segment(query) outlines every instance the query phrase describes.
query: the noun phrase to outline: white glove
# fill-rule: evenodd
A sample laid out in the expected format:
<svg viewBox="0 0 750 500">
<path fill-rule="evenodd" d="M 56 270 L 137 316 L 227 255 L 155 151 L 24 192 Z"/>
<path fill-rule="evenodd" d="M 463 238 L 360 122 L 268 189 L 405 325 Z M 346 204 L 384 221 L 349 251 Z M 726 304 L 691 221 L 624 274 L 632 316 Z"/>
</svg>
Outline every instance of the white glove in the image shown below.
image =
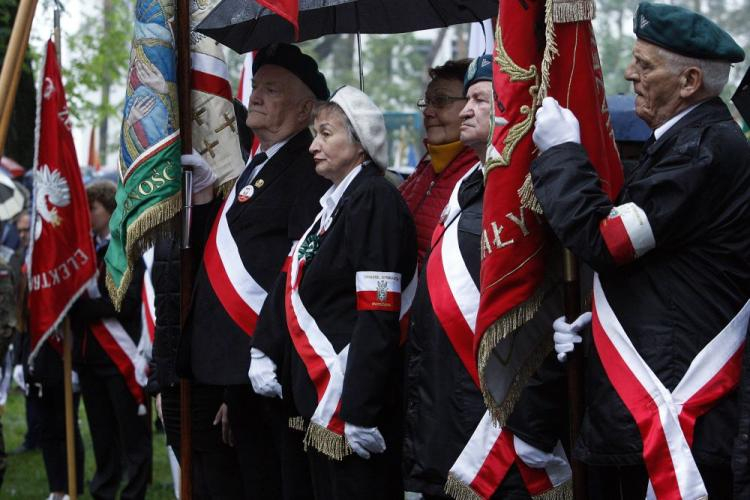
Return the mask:
<svg viewBox="0 0 750 500">
<path fill-rule="evenodd" d="M 514 435 L 514 445 L 515 451 L 519 458 L 529 467 L 538 469 L 542 468 L 546 468 L 552 465 L 560 466 L 564 467 L 568 465 L 567 461 L 553 453 L 548 453 L 536 448 Z"/>
<path fill-rule="evenodd" d="M 542 101 L 542 106 L 536 111 L 536 123 L 532 138 L 540 152 L 544 152 L 549 148 L 567 142 L 571 142 L 580 143 L 580 129 L 578 120 L 569 109 L 562 108 L 554 98 L 548 97 Z"/>
<path fill-rule="evenodd" d="M 277 378 L 276 369 L 276 364 L 263 352 L 255 348 L 251 348 L 251 360 L 248 375 L 253 389 L 257 394 L 268 397 L 275 397 L 282 398 L 282 388 Z"/>
<path fill-rule="evenodd" d="M 27 387 L 25 381 L 25 377 L 23 367 L 21 364 L 18 364 L 13 367 L 12 377 L 16 384 L 22 391 L 27 392 Z"/>
<path fill-rule="evenodd" d="M 386 446 L 383 438 L 377 427 L 366 428 L 358 426 L 345 422 L 345 436 L 348 444 L 357 455 L 365 459 L 369 459 L 371 453 L 381 453 L 385 451 Z"/>
<path fill-rule="evenodd" d="M 572 352 L 576 343 L 580 343 L 583 339 L 578 333 L 584 328 L 590 324 L 592 316 L 589 311 L 580 315 L 572 324 L 568 324 L 564 316 L 559 317 L 553 322 L 554 336 L 554 347 L 557 354 L 558 361 L 562 363 L 567 359 L 567 353 Z"/>
<path fill-rule="evenodd" d="M 216 174 L 213 170 L 195 149 L 192 154 L 183 154 L 181 157 L 181 163 L 184 165 L 188 165 L 193 167 L 193 183 L 192 192 L 197 193 L 213 185 L 217 178 Z"/>
</svg>

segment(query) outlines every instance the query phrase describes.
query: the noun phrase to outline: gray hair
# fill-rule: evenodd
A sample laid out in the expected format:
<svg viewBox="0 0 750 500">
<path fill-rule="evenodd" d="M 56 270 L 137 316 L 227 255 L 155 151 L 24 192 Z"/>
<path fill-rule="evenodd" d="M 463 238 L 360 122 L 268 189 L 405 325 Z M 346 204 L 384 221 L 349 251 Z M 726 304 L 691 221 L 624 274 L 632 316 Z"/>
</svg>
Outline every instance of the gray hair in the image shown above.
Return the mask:
<svg viewBox="0 0 750 500">
<path fill-rule="evenodd" d="M 690 67 L 696 67 L 701 70 L 703 78 L 703 88 L 712 96 L 718 96 L 722 91 L 728 80 L 731 64 L 726 61 L 701 59 L 681 55 L 660 47 L 658 47 L 659 54 L 664 60 L 670 71 L 674 74 L 678 74 L 686 69 Z"/>
<path fill-rule="evenodd" d="M 312 114 L 312 120 L 314 121 L 318 116 L 324 112 L 333 112 L 338 114 L 344 123 L 350 142 L 362 146 L 361 142 L 351 122 L 341 107 L 337 103 L 328 101 L 318 102 L 315 107 Z"/>
</svg>

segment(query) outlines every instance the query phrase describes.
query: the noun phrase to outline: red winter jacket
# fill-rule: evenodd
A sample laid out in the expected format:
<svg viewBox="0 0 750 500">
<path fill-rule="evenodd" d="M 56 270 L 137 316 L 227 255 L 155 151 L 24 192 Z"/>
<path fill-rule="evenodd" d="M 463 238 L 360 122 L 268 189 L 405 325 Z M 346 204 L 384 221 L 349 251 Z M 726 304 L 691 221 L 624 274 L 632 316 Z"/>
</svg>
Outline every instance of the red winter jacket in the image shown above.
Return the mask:
<svg viewBox="0 0 750 500">
<path fill-rule="evenodd" d="M 400 185 L 399 189 L 413 216 L 416 226 L 418 250 L 418 260 L 421 266 L 424 255 L 429 248 L 433 231 L 456 183 L 467 171 L 471 167 L 479 161 L 474 152 L 466 146 L 451 162 L 444 170 L 436 174 L 433 168 L 429 155 L 424 156 L 413 173 Z"/>
</svg>

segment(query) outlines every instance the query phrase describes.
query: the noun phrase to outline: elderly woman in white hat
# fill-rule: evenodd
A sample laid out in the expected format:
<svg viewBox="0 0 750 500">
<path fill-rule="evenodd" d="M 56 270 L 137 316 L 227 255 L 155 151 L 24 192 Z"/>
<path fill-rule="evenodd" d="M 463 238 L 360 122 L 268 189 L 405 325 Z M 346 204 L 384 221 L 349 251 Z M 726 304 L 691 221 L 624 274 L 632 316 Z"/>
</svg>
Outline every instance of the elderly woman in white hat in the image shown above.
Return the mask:
<svg viewBox="0 0 750 500">
<path fill-rule="evenodd" d="M 292 397 L 306 427 L 306 441 L 316 499 L 404 498 L 400 472 L 400 368 L 401 324 L 413 296 L 416 261 L 416 235 L 410 212 L 396 189 L 383 176 L 387 160 L 386 135 L 383 114 L 367 95 L 352 87 L 344 86 L 316 110 L 314 124 L 315 138 L 310 147 L 318 174 L 334 183 L 321 199 L 321 212 L 292 251 L 285 286 L 284 314 L 292 346 L 289 366 Z"/>
</svg>

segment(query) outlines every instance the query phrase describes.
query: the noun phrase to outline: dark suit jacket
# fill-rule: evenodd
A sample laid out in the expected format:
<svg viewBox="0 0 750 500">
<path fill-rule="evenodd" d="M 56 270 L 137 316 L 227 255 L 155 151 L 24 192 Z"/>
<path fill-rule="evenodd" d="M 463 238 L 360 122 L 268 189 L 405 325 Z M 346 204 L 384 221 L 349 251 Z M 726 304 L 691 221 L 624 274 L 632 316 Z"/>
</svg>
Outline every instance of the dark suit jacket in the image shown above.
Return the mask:
<svg viewBox="0 0 750 500">
<path fill-rule="evenodd" d="M 290 139 L 265 165 L 256 178 L 265 181 L 247 202 L 234 204 L 227 213 L 227 222 L 237 244 L 243 264 L 255 281 L 269 292 L 283 265 L 293 242 L 299 238 L 320 210 L 319 199 L 329 186 L 327 181 L 315 173 L 314 163 L 308 149 L 313 137 L 306 128 Z M 223 308 L 210 284 L 205 266 L 201 262 L 195 282 L 191 312 L 186 331 L 187 337 L 181 342 L 178 362 L 180 374 L 190 369 L 194 378 L 201 383 L 220 385 L 249 384 L 248 373 L 251 338 L 239 327 Z M 194 235 L 200 242 L 196 247 L 201 253 L 221 204 L 221 200 L 215 200 L 212 204 L 196 208 L 193 221 Z"/>
</svg>

